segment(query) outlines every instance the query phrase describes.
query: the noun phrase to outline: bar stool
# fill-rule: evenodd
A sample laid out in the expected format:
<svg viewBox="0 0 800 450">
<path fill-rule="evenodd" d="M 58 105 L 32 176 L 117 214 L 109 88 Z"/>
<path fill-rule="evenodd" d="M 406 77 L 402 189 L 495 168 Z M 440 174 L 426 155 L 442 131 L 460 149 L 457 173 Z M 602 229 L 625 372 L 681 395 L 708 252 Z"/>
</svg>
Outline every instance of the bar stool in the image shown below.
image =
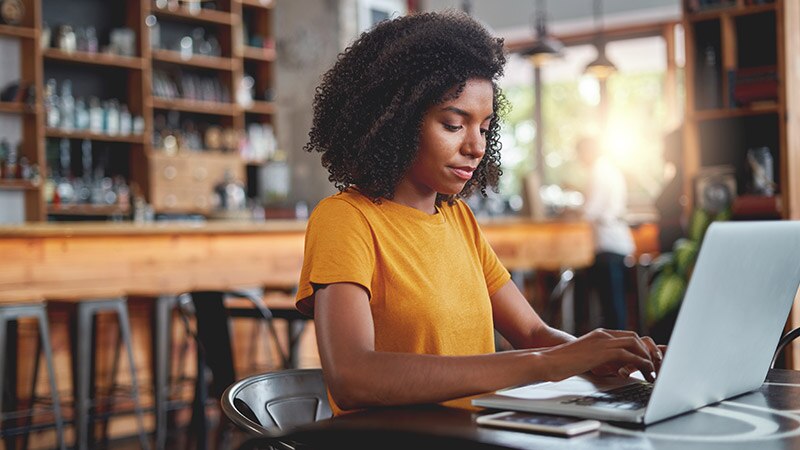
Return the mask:
<svg viewBox="0 0 800 450">
<path fill-rule="evenodd" d="M 277 332 L 272 321 L 260 321 L 251 336 L 250 343 L 252 349 L 256 348 L 259 341 L 263 340 L 262 329 L 266 331 L 275 343 L 278 359 L 279 369 L 296 369 L 299 365 L 299 347 L 300 339 L 309 318 L 297 311 L 294 305 L 294 296 L 296 292 L 296 286 L 266 286 L 252 294 L 259 296 L 264 306 L 269 309 L 273 319 L 281 319 L 286 321 L 286 331 L 285 335 L 287 347 L 286 354 L 281 347 Z M 226 298 L 225 305 L 229 316 L 233 318 L 248 318 L 263 319 L 262 315 L 257 308 L 253 307 L 252 299 Z M 259 369 L 255 364 L 251 363 L 249 370 Z M 265 369 L 272 371 L 277 368 L 269 367 Z M 255 353 L 251 351 L 251 355 Z"/>
<path fill-rule="evenodd" d="M 0 296 L 0 385 L 4 390 L 9 383 L 11 391 L 9 406 L 3 404 L 4 395 L 0 395 L 0 435 L 5 437 L 23 433 L 25 441 L 22 448 L 27 448 L 27 436 L 30 431 L 55 427 L 58 446 L 61 450 L 65 450 L 64 425 L 61 413 L 61 407 L 55 377 L 53 357 L 48 322 L 44 300 L 39 294 L 29 291 L 1 291 Z M 9 407 L 16 408 L 16 374 L 17 346 L 16 325 L 18 320 L 24 318 L 35 318 L 38 323 L 39 334 L 30 391 L 30 409 L 26 411 L 15 411 L 11 414 L 6 413 L 4 408 Z M 46 368 L 49 377 L 51 407 L 54 419 L 52 424 L 38 425 L 31 425 L 32 418 L 37 412 L 35 408 L 36 396 L 36 382 L 38 377 L 39 355 L 44 352 Z M 6 425 L 6 419 L 12 415 L 16 418 L 26 418 L 25 425 L 9 429 Z M 6 448 L 14 448 L 13 444 L 6 443 Z M 7 370 L 11 373 L 6 377 Z"/>
<path fill-rule="evenodd" d="M 127 290 L 128 297 L 144 298 L 153 300 L 151 319 L 152 376 L 155 420 L 155 427 L 154 446 L 156 450 L 166 449 L 168 416 L 169 411 L 183 407 L 191 406 L 188 402 L 180 402 L 172 398 L 172 383 L 170 379 L 170 366 L 172 347 L 172 331 L 173 313 L 177 308 L 184 318 L 190 312 L 186 311 L 190 306 L 185 303 L 191 299 L 187 295 L 162 289 L 146 287 Z"/>
<path fill-rule="evenodd" d="M 117 314 L 119 328 L 111 374 L 112 378 L 111 392 L 109 398 L 112 410 L 114 406 L 116 381 L 120 348 L 121 344 L 126 347 L 130 369 L 131 385 L 130 395 L 134 404 L 134 411 L 137 417 L 139 440 L 143 449 L 149 450 L 150 446 L 145 432 L 143 413 L 139 396 L 138 380 L 133 352 L 132 339 L 126 299 L 120 290 L 82 289 L 74 292 L 60 292 L 57 297 L 48 298 L 48 305 L 55 307 L 66 307 L 70 315 L 70 330 L 72 349 L 75 444 L 75 449 L 82 450 L 88 449 L 90 440 L 94 440 L 90 427 L 97 419 L 96 407 L 99 403 L 96 398 L 95 369 L 96 364 L 95 321 L 99 314 L 108 312 Z"/>
</svg>

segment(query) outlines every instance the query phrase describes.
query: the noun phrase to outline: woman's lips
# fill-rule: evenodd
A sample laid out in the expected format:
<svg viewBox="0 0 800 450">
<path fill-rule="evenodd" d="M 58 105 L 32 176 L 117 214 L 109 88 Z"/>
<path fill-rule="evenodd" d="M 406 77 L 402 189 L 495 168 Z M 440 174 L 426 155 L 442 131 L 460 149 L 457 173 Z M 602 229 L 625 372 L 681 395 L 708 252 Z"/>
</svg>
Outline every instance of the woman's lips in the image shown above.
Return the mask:
<svg viewBox="0 0 800 450">
<path fill-rule="evenodd" d="M 467 180 L 471 179 L 475 168 L 467 166 L 462 167 L 450 167 L 451 171 L 459 178 L 463 180 Z"/>
</svg>

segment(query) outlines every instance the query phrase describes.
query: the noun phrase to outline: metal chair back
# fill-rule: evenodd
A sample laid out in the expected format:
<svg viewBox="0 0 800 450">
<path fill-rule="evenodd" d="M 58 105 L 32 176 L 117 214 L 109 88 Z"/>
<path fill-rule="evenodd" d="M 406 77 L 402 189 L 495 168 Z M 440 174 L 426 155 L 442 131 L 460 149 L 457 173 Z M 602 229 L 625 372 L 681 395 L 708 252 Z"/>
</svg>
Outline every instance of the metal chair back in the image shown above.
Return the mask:
<svg viewBox="0 0 800 450">
<path fill-rule="evenodd" d="M 222 409 L 228 418 L 240 428 L 254 435 L 263 436 L 276 436 L 294 427 L 333 417 L 321 369 L 296 369 L 260 374 L 246 378 L 230 386 L 224 393 L 221 400 Z"/>
</svg>

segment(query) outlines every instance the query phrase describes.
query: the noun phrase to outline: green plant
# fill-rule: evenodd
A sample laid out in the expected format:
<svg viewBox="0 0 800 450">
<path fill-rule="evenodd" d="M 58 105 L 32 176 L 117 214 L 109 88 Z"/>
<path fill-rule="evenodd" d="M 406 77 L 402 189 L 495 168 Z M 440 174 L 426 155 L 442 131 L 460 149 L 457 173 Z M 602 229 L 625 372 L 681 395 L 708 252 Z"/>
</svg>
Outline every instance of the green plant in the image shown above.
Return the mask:
<svg viewBox="0 0 800 450">
<path fill-rule="evenodd" d="M 687 237 L 676 241 L 672 252 L 661 255 L 654 262 L 653 267 L 657 272 L 653 279 L 646 303 L 646 316 L 648 325 L 652 326 L 676 311 L 682 302 L 705 233 L 710 224 L 715 221 L 725 221 L 730 219 L 731 213 L 730 209 L 715 213 L 695 208 L 690 218 Z"/>
</svg>

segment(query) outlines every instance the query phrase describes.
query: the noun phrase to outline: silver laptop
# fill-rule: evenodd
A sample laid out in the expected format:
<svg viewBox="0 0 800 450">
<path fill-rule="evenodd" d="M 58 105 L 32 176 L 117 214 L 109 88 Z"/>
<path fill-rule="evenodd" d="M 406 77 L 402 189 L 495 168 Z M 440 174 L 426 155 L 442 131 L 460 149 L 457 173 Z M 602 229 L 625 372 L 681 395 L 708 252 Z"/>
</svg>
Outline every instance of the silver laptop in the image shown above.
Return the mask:
<svg viewBox="0 0 800 450">
<path fill-rule="evenodd" d="M 714 223 L 708 229 L 672 334 L 659 376 L 653 385 L 638 379 L 601 378 L 583 375 L 556 382 L 545 382 L 509 388 L 473 399 L 472 404 L 483 407 L 562 415 L 641 424 L 651 424 L 758 388 L 762 385 L 800 282 L 800 221 Z"/>
</svg>

